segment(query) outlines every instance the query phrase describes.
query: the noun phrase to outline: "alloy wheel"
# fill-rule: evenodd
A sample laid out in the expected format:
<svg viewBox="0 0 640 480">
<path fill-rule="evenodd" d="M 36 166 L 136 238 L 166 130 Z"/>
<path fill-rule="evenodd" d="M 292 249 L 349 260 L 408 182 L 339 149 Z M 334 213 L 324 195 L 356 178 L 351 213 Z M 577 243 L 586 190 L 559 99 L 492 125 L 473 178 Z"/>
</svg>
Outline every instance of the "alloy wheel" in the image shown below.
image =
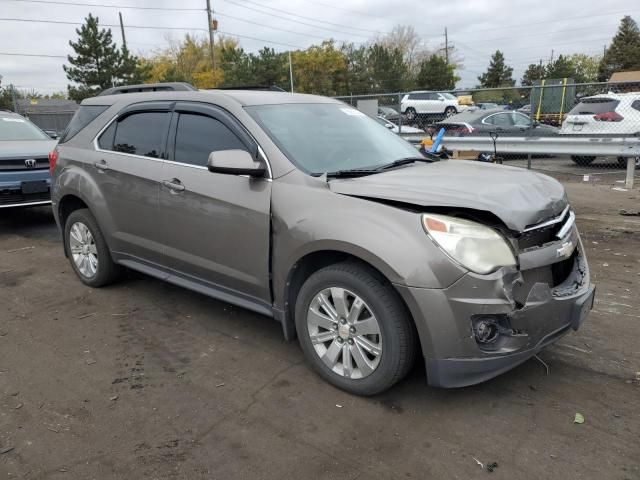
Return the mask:
<svg viewBox="0 0 640 480">
<path fill-rule="evenodd" d="M 75 265 L 80 273 L 87 278 L 91 278 L 96 275 L 98 267 L 98 261 L 97 248 L 94 237 L 88 227 L 83 222 L 75 222 L 71 227 L 69 233 L 69 248 Z"/>
<path fill-rule="evenodd" d="M 336 374 L 352 379 L 364 378 L 372 374 L 379 365 L 382 354 L 382 337 L 379 323 L 369 306 L 356 294 L 340 287 L 331 287 L 318 292 L 311 302 L 307 314 L 307 330 L 316 353 L 326 366 Z"/>
</svg>

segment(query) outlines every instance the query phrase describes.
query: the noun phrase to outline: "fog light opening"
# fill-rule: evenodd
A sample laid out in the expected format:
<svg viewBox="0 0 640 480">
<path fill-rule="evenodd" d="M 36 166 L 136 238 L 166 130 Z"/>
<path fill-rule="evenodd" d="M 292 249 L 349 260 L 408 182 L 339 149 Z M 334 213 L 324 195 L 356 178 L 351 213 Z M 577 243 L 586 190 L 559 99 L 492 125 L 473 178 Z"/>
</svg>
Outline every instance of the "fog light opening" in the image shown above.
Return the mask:
<svg viewBox="0 0 640 480">
<path fill-rule="evenodd" d="M 497 319 L 489 317 L 485 318 L 477 319 L 474 324 L 474 332 L 476 341 L 481 344 L 488 344 L 492 343 L 496 341 L 499 335 L 499 328 Z"/>
</svg>

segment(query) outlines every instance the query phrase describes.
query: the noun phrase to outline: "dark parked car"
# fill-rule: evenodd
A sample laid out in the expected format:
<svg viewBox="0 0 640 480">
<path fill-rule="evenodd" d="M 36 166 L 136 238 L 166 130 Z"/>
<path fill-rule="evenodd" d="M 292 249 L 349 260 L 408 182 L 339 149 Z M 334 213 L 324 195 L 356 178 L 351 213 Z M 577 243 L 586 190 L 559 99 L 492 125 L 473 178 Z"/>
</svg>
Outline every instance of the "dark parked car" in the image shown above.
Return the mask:
<svg viewBox="0 0 640 480">
<path fill-rule="evenodd" d="M 391 107 L 385 106 L 378 106 L 378 115 L 393 123 L 397 124 L 399 120 L 400 116 L 397 110 Z"/>
<path fill-rule="evenodd" d="M 537 136 L 557 134 L 558 128 L 534 122 L 530 117 L 520 112 L 514 111 L 507 111 L 500 109 L 494 109 L 492 110 L 480 110 L 464 112 L 458 114 L 436 123 L 432 127 L 436 129 L 443 127 L 447 130 L 447 135 L 460 135 L 481 134 L 485 135 L 491 132 L 497 132 L 500 134 L 515 134 L 522 135 L 526 132 L 534 133 Z"/>
<path fill-rule="evenodd" d="M 55 147 L 56 142 L 26 118 L 12 112 L 0 111 L 0 208 L 42 205 L 51 203 L 50 192 L 50 177 L 48 155 Z"/>
<path fill-rule="evenodd" d="M 582 323 L 592 306 L 594 291 L 578 230 L 563 186 L 553 178 L 519 168 L 422 156 L 413 146 L 371 118 L 337 100 L 318 96 L 262 91 L 211 91 L 115 94 L 84 100 L 73 122 L 79 129 L 63 136 L 52 158 L 54 213 L 63 237 L 64 251 L 80 281 L 95 288 L 114 282 L 123 266 L 258 312 L 281 323 L 286 339 L 297 336 L 308 363 L 326 380 L 347 391 L 368 396 L 385 390 L 404 377 L 421 355 L 430 385 L 458 387 L 481 382 L 517 366 Z"/>
</svg>

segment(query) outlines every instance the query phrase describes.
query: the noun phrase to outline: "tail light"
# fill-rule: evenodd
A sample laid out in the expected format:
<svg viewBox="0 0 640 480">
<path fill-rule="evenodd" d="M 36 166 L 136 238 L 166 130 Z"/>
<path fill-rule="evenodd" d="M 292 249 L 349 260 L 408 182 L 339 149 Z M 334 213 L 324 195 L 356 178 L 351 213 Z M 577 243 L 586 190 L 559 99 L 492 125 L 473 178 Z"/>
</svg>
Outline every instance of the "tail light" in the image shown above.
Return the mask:
<svg viewBox="0 0 640 480">
<path fill-rule="evenodd" d="M 619 122 L 621 121 L 625 118 L 623 117 L 617 113 L 612 111 L 613 112 L 606 112 L 597 114 L 593 117 L 596 121 L 613 122 Z"/>
<path fill-rule="evenodd" d="M 466 127 L 462 127 L 454 128 L 447 130 L 447 134 L 453 136 L 463 136 L 469 134 L 473 134 L 474 130 L 475 129 Z"/>
<path fill-rule="evenodd" d="M 50 173 L 53 174 L 53 172 L 55 168 L 58 157 L 58 153 L 57 149 L 55 149 L 48 154 L 49 166 Z"/>
</svg>

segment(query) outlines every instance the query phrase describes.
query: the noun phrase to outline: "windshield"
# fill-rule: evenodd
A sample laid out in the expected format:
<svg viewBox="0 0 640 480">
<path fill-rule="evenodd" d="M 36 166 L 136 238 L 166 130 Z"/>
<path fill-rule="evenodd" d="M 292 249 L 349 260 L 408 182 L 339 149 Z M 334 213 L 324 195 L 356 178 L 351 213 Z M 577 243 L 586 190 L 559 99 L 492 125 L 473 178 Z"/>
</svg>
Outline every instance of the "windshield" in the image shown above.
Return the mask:
<svg viewBox="0 0 640 480">
<path fill-rule="evenodd" d="M 43 140 L 51 140 L 48 136 L 38 128 L 26 119 L 16 116 L 0 116 L 0 141 Z"/>
<path fill-rule="evenodd" d="M 345 104 L 291 104 L 265 105 L 246 107 L 247 111 L 262 127 L 270 137 L 293 163 L 307 173 L 318 175 L 323 173 L 345 170 L 376 168 L 404 158 L 420 156 L 417 149 L 397 135 L 363 113 Z"/>
<path fill-rule="evenodd" d="M 454 100 L 458 98 L 454 95 L 450 93 L 441 93 L 442 96 L 447 99 Z"/>
</svg>

